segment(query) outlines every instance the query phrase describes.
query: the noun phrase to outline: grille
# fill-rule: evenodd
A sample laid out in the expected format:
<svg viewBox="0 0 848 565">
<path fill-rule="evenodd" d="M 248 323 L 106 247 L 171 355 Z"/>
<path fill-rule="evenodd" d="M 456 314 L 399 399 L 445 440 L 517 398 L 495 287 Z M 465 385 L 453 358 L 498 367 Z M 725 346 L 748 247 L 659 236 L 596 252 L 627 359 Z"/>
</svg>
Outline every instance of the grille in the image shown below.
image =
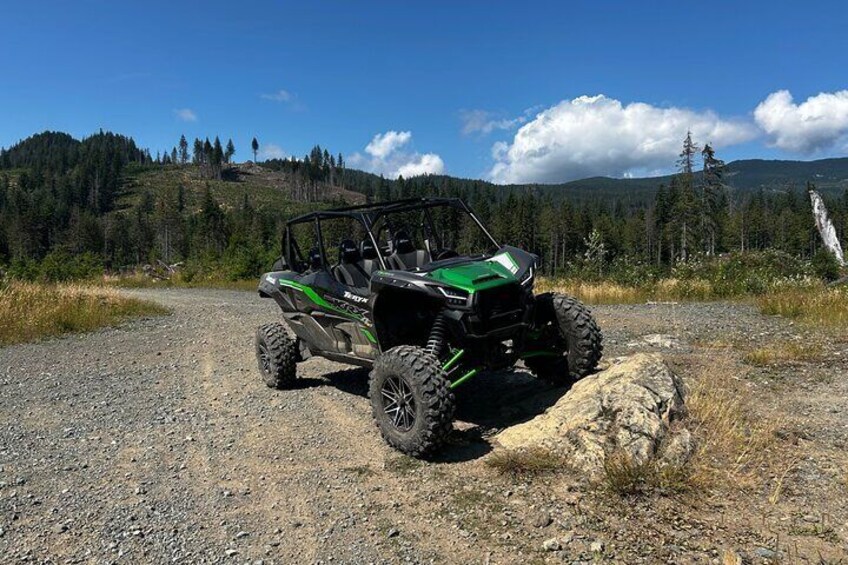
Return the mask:
<svg viewBox="0 0 848 565">
<path fill-rule="evenodd" d="M 482 321 L 494 323 L 500 326 L 516 323 L 521 320 L 522 304 L 522 290 L 518 282 L 505 285 L 478 292 L 478 308 L 479 316 Z"/>
</svg>

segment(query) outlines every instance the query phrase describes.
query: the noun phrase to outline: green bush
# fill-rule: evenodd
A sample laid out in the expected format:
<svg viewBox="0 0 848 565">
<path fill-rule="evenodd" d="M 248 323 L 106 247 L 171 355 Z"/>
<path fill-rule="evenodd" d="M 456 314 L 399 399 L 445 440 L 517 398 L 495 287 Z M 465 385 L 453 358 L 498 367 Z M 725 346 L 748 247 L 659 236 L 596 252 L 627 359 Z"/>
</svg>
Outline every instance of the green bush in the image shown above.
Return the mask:
<svg viewBox="0 0 848 565">
<path fill-rule="evenodd" d="M 834 281 L 840 277 L 840 266 L 836 257 L 825 248 L 820 248 L 812 258 L 812 267 L 816 275 L 820 278 L 826 281 Z"/>
<path fill-rule="evenodd" d="M 86 252 L 82 254 L 74 255 L 63 249 L 57 248 L 44 257 L 40 262 L 32 259 L 18 258 L 13 260 L 6 271 L 7 276 L 11 279 L 33 282 L 43 282 L 47 283 L 91 279 L 102 275 L 104 270 L 102 258 L 98 255 Z"/>
</svg>

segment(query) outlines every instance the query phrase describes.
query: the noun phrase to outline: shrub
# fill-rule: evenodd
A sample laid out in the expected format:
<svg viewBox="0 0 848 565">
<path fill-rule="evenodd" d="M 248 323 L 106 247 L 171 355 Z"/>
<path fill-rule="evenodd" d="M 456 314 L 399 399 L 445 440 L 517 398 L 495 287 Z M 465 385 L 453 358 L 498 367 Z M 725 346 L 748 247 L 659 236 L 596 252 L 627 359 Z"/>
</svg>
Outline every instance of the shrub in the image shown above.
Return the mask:
<svg viewBox="0 0 848 565">
<path fill-rule="evenodd" d="M 836 280 L 840 277 L 840 266 L 836 257 L 825 248 L 821 248 L 816 252 L 811 261 L 813 270 L 818 277 L 828 282 Z"/>
</svg>

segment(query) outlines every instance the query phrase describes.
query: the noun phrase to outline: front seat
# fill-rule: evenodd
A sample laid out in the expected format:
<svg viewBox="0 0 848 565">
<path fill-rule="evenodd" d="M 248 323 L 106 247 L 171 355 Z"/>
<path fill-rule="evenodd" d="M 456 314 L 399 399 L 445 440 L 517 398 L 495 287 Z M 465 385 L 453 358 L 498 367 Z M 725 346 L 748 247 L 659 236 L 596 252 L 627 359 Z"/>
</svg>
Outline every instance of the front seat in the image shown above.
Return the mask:
<svg viewBox="0 0 848 565">
<path fill-rule="evenodd" d="M 370 275 L 365 272 L 362 267 L 361 262 L 362 257 L 356 243 L 348 239 L 340 241 L 339 248 L 339 262 L 333 269 L 333 276 L 341 283 L 352 287 L 363 288 L 368 288 L 370 281 Z"/>
<path fill-rule="evenodd" d="M 360 244 L 360 265 L 362 269 L 369 277 L 373 272 L 379 268 L 378 253 L 373 243 L 370 238 L 365 238 Z"/>
<path fill-rule="evenodd" d="M 398 230 L 395 234 L 392 243 L 393 253 L 388 257 L 388 261 L 391 267 L 396 270 L 410 270 L 416 268 L 421 267 L 428 262 L 427 253 L 423 250 L 419 250 L 415 248 L 408 234 L 402 230 Z"/>
</svg>

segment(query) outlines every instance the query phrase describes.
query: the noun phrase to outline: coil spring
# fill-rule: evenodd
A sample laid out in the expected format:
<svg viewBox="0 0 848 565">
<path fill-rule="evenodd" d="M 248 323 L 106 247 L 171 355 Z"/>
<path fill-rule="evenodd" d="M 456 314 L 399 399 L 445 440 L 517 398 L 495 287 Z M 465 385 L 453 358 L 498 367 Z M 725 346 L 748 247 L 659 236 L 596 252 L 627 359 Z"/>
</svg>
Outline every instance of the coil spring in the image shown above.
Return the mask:
<svg viewBox="0 0 848 565">
<path fill-rule="evenodd" d="M 426 345 L 426 350 L 430 353 L 439 358 L 446 345 L 446 338 L 448 321 L 443 309 L 437 315 L 433 323 Z"/>
</svg>

